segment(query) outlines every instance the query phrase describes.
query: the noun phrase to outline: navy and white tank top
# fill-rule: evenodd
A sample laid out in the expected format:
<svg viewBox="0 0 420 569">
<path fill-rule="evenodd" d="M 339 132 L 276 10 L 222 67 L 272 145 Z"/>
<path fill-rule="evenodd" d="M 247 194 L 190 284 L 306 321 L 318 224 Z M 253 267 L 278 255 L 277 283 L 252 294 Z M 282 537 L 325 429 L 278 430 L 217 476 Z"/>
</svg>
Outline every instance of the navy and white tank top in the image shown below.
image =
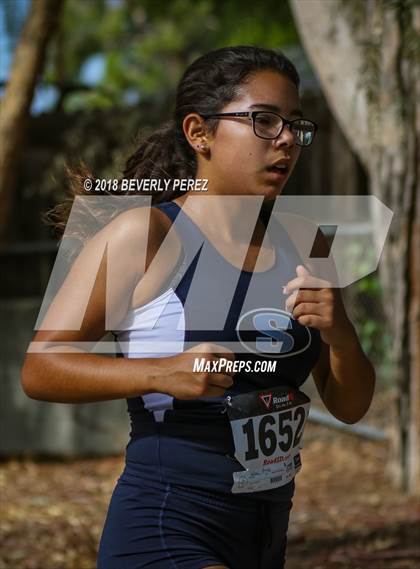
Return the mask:
<svg viewBox="0 0 420 569">
<path fill-rule="evenodd" d="M 193 345 L 205 342 L 241 346 L 235 356 L 235 360 L 246 360 L 248 368 L 234 375 L 233 384 L 223 397 L 180 400 L 166 394 L 154 393 L 126 399 L 131 425 L 130 441 L 127 446 L 125 477 L 159 478 L 163 481 L 228 491 L 232 485 L 232 472 L 242 469 L 235 458 L 232 434 L 223 403 L 226 396 L 285 385 L 299 388 L 307 378 L 319 358 L 321 345 L 320 333 L 315 329 L 301 325 L 286 311 L 282 287 L 296 276 L 296 266 L 303 263 L 296 249 L 285 231 L 277 221 L 269 225 L 270 239 L 275 251 L 275 262 L 271 268 L 262 272 L 249 272 L 233 266 L 217 251 L 192 220 L 174 201 L 155 205 L 171 219 L 181 240 L 183 253 L 182 261 L 165 288 L 152 300 L 143 306 L 130 310 L 115 336 L 120 343 L 123 356 L 132 358 L 167 356 L 181 353 Z M 255 374 L 253 364 L 258 360 L 276 361 L 275 371 Z M 161 346 L 160 354 L 150 347 Z M 287 485 L 277 492 L 288 493 Z M 262 214 L 262 220 L 267 227 L 267 220 Z"/>
</svg>

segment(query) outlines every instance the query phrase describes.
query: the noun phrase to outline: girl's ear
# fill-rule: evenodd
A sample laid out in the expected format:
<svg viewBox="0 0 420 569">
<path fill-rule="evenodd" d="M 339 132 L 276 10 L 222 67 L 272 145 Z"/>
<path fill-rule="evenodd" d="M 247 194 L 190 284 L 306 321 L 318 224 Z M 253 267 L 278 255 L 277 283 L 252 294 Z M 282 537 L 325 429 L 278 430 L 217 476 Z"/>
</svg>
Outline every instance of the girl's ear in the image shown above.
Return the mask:
<svg viewBox="0 0 420 569">
<path fill-rule="evenodd" d="M 183 130 L 187 140 L 195 152 L 203 154 L 209 151 L 210 136 L 204 120 L 198 113 L 190 113 L 183 119 Z"/>
</svg>

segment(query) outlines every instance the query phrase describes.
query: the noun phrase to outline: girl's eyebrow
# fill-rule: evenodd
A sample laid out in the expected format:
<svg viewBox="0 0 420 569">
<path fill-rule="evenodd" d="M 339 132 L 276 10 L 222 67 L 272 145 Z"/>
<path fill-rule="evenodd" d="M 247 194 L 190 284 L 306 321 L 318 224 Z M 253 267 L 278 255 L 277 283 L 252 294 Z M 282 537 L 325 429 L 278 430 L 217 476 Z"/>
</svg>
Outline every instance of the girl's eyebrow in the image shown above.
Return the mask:
<svg viewBox="0 0 420 569">
<path fill-rule="evenodd" d="M 274 112 L 281 113 L 281 109 L 277 106 L 272 104 L 264 103 L 258 103 L 254 104 L 249 107 L 250 109 L 257 108 L 263 108 Z M 303 116 L 302 112 L 300 109 L 296 109 L 292 111 L 291 111 L 290 115 L 295 115 L 301 117 Z"/>
</svg>

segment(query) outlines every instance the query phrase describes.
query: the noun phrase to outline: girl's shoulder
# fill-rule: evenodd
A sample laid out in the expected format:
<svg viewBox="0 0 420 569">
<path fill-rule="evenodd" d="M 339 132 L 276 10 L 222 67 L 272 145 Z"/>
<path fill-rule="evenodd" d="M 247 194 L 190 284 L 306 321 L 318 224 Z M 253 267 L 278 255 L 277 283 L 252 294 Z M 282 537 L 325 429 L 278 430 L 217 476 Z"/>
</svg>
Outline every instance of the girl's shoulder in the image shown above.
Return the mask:
<svg viewBox="0 0 420 569">
<path fill-rule="evenodd" d="M 171 228 L 172 223 L 169 217 L 159 208 L 147 206 L 142 206 L 126 210 L 117 216 L 111 221 L 107 230 L 110 236 L 121 244 L 125 244 L 128 249 L 133 248 L 137 250 L 141 247 L 146 248 L 148 264 L 157 253 L 164 243 L 165 249 L 174 253 L 180 249 L 180 241 L 178 236 L 174 230 L 170 239 L 165 240 Z"/>
<path fill-rule="evenodd" d="M 157 292 L 162 290 L 173 272 L 176 268 L 182 256 L 182 246 L 181 241 L 174 230 L 170 232 L 172 225 L 171 219 L 157 207 L 138 207 L 123 212 L 113 220 L 114 230 L 117 240 L 119 249 L 125 249 L 120 254 L 127 259 L 124 264 L 125 272 L 132 276 L 127 276 L 133 283 L 133 293 L 131 298 L 130 307 L 135 308 L 142 306 L 157 296 Z M 122 264 L 117 260 L 117 266 Z"/>
</svg>

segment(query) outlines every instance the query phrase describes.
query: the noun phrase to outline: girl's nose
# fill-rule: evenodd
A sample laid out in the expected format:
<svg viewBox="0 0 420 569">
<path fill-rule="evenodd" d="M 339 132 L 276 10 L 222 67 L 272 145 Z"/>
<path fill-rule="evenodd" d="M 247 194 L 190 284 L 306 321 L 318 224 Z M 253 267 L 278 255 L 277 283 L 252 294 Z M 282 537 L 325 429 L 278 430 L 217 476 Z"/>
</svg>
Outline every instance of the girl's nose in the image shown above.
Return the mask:
<svg viewBox="0 0 420 569">
<path fill-rule="evenodd" d="M 273 141 L 276 147 L 278 146 L 279 147 L 283 146 L 292 147 L 295 143 L 295 137 L 291 130 L 291 129 L 290 125 L 285 124 L 283 128 L 281 134 L 275 139 Z"/>
</svg>

